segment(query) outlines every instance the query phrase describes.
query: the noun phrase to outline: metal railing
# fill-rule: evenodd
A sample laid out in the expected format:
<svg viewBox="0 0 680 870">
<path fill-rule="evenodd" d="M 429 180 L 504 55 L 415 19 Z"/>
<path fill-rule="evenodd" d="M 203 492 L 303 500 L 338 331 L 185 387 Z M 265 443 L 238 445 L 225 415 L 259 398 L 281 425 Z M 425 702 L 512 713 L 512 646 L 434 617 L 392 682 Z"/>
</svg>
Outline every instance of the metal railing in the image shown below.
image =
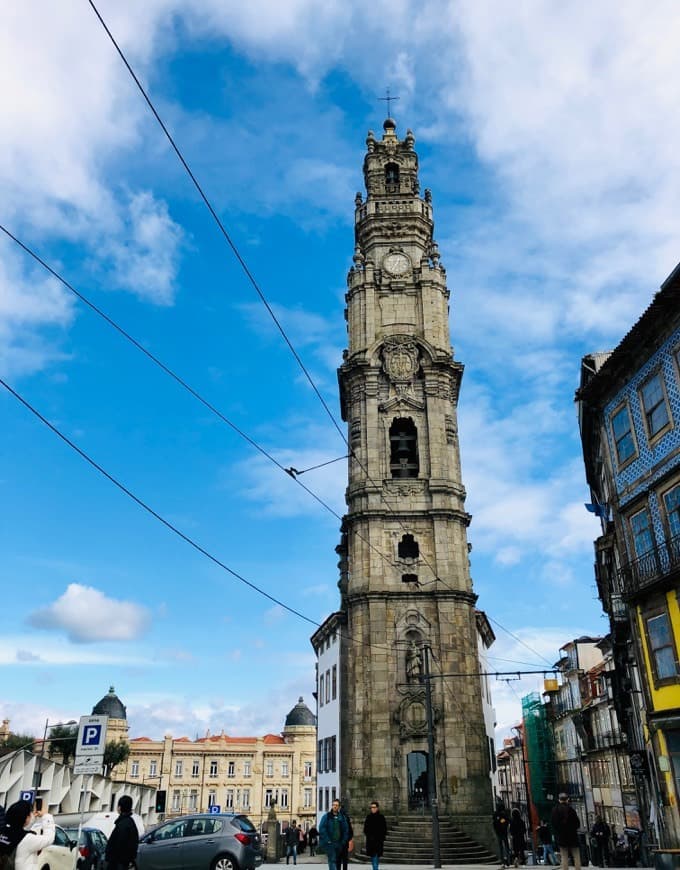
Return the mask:
<svg viewBox="0 0 680 870">
<path fill-rule="evenodd" d="M 680 570 L 680 534 L 656 545 L 646 553 L 629 562 L 618 571 L 618 578 L 625 597 L 629 598 L 656 585 Z"/>
</svg>

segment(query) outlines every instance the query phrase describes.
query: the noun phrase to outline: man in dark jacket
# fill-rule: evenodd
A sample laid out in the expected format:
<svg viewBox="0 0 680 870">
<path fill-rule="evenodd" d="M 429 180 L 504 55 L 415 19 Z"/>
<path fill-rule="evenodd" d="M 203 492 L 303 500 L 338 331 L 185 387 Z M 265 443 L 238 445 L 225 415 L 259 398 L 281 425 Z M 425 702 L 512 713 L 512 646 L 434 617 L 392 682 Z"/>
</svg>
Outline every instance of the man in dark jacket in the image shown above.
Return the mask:
<svg viewBox="0 0 680 870">
<path fill-rule="evenodd" d="M 137 854 L 139 839 L 139 834 L 137 826 L 132 816 L 132 797 L 123 794 L 118 802 L 118 809 L 119 815 L 114 824 L 114 828 L 108 840 L 106 855 L 108 870 L 127 870 L 135 860 Z"/>
<path fill-rule="evenodd" d="M 328 870 L 336 870 L 337 857 L 341 853 L 344 846 L 349 840 L 349 830 L 345 817 L 340 811 L 340 802 L 336 798 L 332 803 L 331 810 L 324 815 L 319 826 L 319 844 L 326 852 L 328 863 Z"/>
<path fill-rule="evenodd" d="M 600 867 L 605 867 L 610 865 L 610 856 L 609 845 L 611 834 L 608 824 L 598 815 L 594 824 L 591 830 L 591 837 L 595 847 L 594 863 Z"/>
<path fill-rule="evenodd" d="M 292 856 L 294 865 L 297 865 L 297 852 L 299 840 L 299 834 L 295 819 L 293 820 L 284 833 L 284 840 L 286 847 L 286 864 L 289 864 L 290 857 Z"/>
<path fill-rule="evenodd" d="M 370 813 L 366 818 L 364 824 L 364 833 L 366 840 L 366 854 L 371 857 L 372 863 L 372 870 L 378 870 L 379 866 L 379 859 L 383 853 L 384 842 L 387 835 L 387 826 L 385 818 L 380 812 L 378 801 L 373 801 L 370 806 Z"/>
<path fill-rule="evenodd" d="M 568 796 L 562 792 L 559 796 L 559 802 L 552 812 L 551 823 L 558 844 L 560 848 L 561 864 L 562 870 L 568 870 L 569 856 L 573 858 L 575 870 L 581 870 L 581 860 L 578 839 L 579 818 L 573 808 L 568 804 Z"/>
</svg>

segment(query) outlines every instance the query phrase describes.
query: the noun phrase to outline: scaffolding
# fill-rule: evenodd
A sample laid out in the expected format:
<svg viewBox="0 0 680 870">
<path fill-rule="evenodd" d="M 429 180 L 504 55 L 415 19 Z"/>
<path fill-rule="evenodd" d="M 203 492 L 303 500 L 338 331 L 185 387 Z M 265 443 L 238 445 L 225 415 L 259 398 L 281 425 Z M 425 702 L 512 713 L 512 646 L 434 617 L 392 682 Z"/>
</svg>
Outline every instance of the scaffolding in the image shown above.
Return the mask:
<svg viewBox="0 0 680 870">
<path fill-rule="evenodd" d="M 532 804 L 539 819 L 549 819 L 556 799 L 556 775 L 553 733 L 547 718 L 546 709 L 538 692 L 534 692 L 522 698 L 522 712 L 527 765 L 529 778 L 529 790 Z"/>
</svg>

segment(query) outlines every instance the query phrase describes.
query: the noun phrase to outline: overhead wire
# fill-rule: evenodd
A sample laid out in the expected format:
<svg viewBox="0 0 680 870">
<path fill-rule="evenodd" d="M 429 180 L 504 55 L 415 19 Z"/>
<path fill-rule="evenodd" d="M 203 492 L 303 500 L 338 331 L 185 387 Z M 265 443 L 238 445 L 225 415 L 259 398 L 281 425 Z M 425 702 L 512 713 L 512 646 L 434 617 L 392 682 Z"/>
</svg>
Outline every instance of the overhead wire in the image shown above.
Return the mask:
<svg viewBox="0 0 680 870">
<path fill-rule="evenodd" d="M 93 0 L 88 0 L 89 4 L 156 120 L 212 217 L 218 228 L 273 321 L 289 349 L 347 448 L 349 453 L 353 455 L 348 439 L 316 385 L 309 372 L 272 308 L 260 286 L 197 178 L 134 70 Z M 369 482 L 380 491 L 380 498 L 404 531 L 409 532 L 382 493 L 382 488 L 376 484 L 359 458 L 354 456 Z M 433 565 L 423 555 L 422 560 L 431 571 L 435 580 L 439 579 Z"/>
<path fill-rule="evenodd" d="M 268 451 L 257 442 L 194 388 L 182 377 L 147 348 L 122 326 L 53 268 L 35 251 L 0 223 L 0 230 L 77 298 L 154 364 L 251 446 L 280 470 L 290 477 L 307 493 L 338 520 L 342 523 L 343 517 L 309 487 L 297 478 L 303 472 L 290 473 L 296 469 L 287 469 Z M 392 564 L 388 557 L 367 538 L 358 533 L 357 537 L 364 542 L 388 564 Z M 306 469 L 305 472 L 339 461 L 347 456 Z"/>
</svg>

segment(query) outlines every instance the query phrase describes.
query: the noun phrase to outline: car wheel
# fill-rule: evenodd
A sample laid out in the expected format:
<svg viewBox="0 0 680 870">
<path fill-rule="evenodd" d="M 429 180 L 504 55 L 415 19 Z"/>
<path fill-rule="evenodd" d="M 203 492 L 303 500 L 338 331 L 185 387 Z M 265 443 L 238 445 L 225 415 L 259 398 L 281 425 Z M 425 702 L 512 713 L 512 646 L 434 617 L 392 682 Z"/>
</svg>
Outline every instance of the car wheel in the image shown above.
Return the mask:
<svg viewBox="0 0 680 870">
<path fill-rule="evenodd" d="M 230 855 L 219 855 L 213 863 L 211 870 L 239 870 L 238 863 Z"/>
</svg>

